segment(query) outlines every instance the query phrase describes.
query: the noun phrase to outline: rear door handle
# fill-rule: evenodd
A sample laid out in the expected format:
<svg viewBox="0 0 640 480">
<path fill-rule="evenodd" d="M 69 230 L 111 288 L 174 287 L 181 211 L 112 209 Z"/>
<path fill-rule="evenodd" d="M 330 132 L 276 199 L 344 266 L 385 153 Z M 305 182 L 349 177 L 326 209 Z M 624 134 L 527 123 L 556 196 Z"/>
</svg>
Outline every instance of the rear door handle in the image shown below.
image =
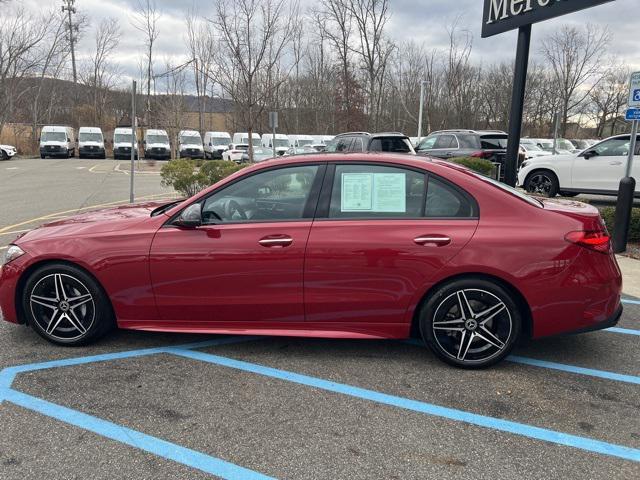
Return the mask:
<svg viewBox="0 0 640 480">
<path fill-rule="evenodd" d="M 283 235 L 275 235 L 273 236 L 268 236 L 263 238 L 258 241 L 259 244 L 265 247 L 286 247 L 292 244 L 293 240 L 291 237 Z"/>
<path fill-rule="evenodd" d="M 425 235 L 414 238 L 414 242 L 419 245 L 425 245 L 432 244 L 438 246 L 445 246 L 451 243 L 451 238 L 443 235 L 433 234 L 435 235 Z"/>
<path fill-rule="evenodd" d="M 622 162 L 620 161 L 614 161 L 610 162 L 610 165 L 622 165 Z"/>
</svg>

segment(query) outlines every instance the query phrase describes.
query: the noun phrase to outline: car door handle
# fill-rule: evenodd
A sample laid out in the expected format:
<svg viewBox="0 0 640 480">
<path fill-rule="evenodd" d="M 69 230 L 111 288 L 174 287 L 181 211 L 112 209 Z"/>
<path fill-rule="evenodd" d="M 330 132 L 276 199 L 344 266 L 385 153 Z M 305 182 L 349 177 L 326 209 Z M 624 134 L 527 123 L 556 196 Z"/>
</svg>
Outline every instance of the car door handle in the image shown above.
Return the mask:
<svg viewBox="0 0 640 480">
<path fill-rule="evenodd" d="M 610 165 L 622 165 L 622 162 L 620 161 L 614 161 L 610 162 Z"/>
<path fill-rule="evenodd" d="M 285 236 L 269 236 L 263 238 L 258 241 L 259 244 L 265 247 L 286 247 L 292 244 L 293 240 L 291 237 Z"/>
<path fill-rule="evenodd" d="M 437 246 L 443 246 L 447 245 L 451 243 L 451 238 L 443 235 L 425 235 L 414 238 L 414 242 L 419 245 L 424 245 L 433 244 Z"/>
</svg>

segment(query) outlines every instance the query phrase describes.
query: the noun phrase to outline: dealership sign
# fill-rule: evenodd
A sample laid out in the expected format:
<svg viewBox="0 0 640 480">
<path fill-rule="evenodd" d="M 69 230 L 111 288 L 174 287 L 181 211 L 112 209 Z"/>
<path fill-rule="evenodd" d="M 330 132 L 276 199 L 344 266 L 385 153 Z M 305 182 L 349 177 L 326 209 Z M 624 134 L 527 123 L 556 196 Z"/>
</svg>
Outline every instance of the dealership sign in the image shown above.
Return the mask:
<svg viewBox="0 0 640 480">
<path fill-rule="evenodd" d="M 482 37 L 488 37 L 527 25 L 598 5 L 609 2 L 614 0 L 484 0 L 484 7 Z"/>
</svg>

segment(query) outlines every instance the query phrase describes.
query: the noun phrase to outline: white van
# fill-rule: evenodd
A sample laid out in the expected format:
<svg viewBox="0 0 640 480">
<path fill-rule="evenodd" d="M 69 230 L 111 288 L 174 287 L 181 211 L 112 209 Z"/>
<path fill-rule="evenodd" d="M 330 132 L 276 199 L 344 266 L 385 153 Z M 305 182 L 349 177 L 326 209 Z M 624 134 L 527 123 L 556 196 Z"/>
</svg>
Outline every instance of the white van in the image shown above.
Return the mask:
<svg viewBox="0 0 640 480">
<path fill-rule="evenodd" d="M 199 132 L 194 130 L 183 130 L 179 132 L 178 139 L 178 146 L 177 150 L 179 158 L 187 157 L 197 159 L 204 159 L 204 152 L 202 138 Z"/>
<path fill-rule="evenodd" d="M 241 132 L 239 133 L 234 133 L 233 140 L 233 144 L 249 144 L 249 136 L 247 132 Z M 253 132 L 252 137 L 252 142 L 253 146 L 261 146 L 261 138 L 259 134 Z"/>
<path fill-rule="evenodd" d="M 64 157 L 66 158 L 75 156 L 75 141 L 73 128 L 65 126 L 44 126 L 40 132 L 40 158 L 53 157 Z"/>
<path fill-rule="evenodd" d="M 114 130 L 113 139 L 113 155 L 114 159 L 131 159 L 132 135 L 132 128 L 128 127 L 119 127 Z M 133 135 L 133 139 L 135 142 L 135 153 L 134 151 L 135 158 L 138 158 L 138 149 L 137 138 Z"/>
<path fill-rule="evenodd" d="M 170 141 L 166 131 L 159 129 L 147 129 L 144 131 L 143 146 L 144 157 L 147 159 L 170 160 L 171 156 L 171 150 Z"/>
<path fill-rule="evenodd" d="M 222 159 L 222 153 L 227 150 L 231 141 L 231 137 L 229 133 L 225 132 L 215 132 L 209 131 L 205 132 L 204 141 L 204 155 L 206 160 L 207 158 L 214 159 Z"/>
<path fill-rule="evenodd" d="M 273 134 L 264 133 L 261 138 L 262 146 L 268 148 L 275 149 L 277 155 L 283 155 L 290 147 L 289 143 L 289 139 L 287 135 L 281 134 L 275 134 L 275 140 L 273 140 Z"/>
<path fill-rule="evenodd" d="M 79 158 L 92 158 L 90 157 L 105 159 L 106 155 L 103 133 L 99 127 L 80 127 L 78 133 L 78 148 Z"/>
<path fill-rule="evenodd" d="M 309 146 L 314 143 L 314 138 L 310 135 L 291 135 L 289 136 L 291 147 L 298 147 Z"/>
</svg>

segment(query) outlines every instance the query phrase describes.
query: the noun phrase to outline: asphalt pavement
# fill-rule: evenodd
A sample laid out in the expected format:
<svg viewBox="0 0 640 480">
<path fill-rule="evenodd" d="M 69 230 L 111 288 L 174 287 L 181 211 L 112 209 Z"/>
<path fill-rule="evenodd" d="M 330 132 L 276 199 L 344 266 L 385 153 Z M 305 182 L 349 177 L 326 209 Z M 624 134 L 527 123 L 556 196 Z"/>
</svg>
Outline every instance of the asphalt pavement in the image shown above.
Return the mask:
<svg viewBox="0 0 640 480">
<path fill-rule="evenodd" d="M 441 363 L 425 348 L 412 342 L 206 336 L 116 331 L 94 345 L 76 348 L 53 347 L 26 327 L 0 322 L 0 479 L 202 479 L 206 478 L 353 479 L 639 479 L 640 473 L 640 301 L 627 294 L 622 319 L 616 329 L 537 341 L 519 346 L 509 360 L 485 371 L 463 371 Z M 43 216 L 127 199 L 128 175 L 116 171 L 117 161 L 15 160 L 18 171 L 6 170 L 10 163 L 0 163 L 0 202 L 0 229 L 22 223 L 9 231 L 36 226 Z M 162 198 L 172 193 L 160 187 L 157 173 L 139 177 L 139 197 Z"/>
</svg>

